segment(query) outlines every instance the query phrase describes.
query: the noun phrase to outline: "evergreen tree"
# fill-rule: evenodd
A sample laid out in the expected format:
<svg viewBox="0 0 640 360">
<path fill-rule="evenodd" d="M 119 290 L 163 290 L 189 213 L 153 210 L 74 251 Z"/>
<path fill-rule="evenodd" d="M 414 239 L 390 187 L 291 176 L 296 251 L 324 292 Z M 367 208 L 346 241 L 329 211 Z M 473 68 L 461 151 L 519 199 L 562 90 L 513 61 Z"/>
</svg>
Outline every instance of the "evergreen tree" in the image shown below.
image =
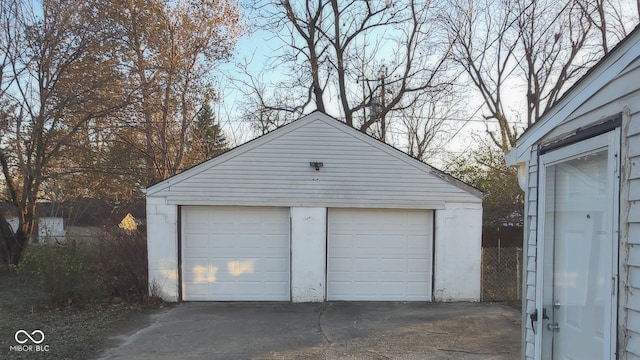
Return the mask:
<svg viewBox="0 0 640 360">
<path fill-rule="evenodd" d="M 193 131 L 193 146 L 196 153 L 194 157 L 203 160 L 209 159 L 222 153 L 228 149 L 228 141 L 224 133 L 216 119 L 215 115 L 209 104 L 206 101 L 205 103 L 198 113 Z"/>
</svg>

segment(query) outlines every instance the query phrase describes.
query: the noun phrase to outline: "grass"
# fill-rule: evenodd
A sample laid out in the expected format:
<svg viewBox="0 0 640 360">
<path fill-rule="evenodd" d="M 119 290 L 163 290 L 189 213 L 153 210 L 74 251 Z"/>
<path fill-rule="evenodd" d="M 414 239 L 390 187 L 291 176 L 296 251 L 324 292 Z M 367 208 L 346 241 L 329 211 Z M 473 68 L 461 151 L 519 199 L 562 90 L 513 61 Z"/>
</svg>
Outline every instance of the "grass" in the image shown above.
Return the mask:
<svg viewBox="0 0 640 360">
<path fill-rule="evenodd" d="M 55 307 L 51 306 L 46 294 L 38 282 L 30 276 L 0 273 L 0 359 L 88 359 L 94 357 L 107 345 L 109 336 L 118 332 L 122 327 L 122 322 L 130 322 L 133 317 L 145 317 L 138 308 L 123 304 L 96 303 L 88 304 L 80 308 L 72 306 Z M 11 346 L 18 345 L 14 337 L 17 330 L 24 330 L 30 333 L 37 329 L 45 333 L 45 339 L 39 346 L 48 345 L 48 352 L 42 351 L 38 352 L 34 351 L 28 352 L 11 351 Z M 21 341 L 26 337 L 19 337 Z M 25 345 L 33 344 L 29 341 Z M 38 339 L 37 333 L 34 338 Z"/>
</svg>

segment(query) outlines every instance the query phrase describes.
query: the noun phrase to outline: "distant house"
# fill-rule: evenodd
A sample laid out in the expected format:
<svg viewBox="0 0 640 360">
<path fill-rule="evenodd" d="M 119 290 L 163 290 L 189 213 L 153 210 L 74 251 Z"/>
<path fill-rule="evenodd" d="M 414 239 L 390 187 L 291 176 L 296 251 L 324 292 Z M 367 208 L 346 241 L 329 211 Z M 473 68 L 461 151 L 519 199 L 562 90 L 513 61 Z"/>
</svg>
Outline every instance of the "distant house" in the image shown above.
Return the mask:
<svg viewBox="0 0 640 360">
<path fill-rule="evenodd" d="M 153 186 L 147 188 L 147 230 L 150 283 L 157 284 L 161 295 L 168 301 L 273 301 L 318 302 L 330 300 L 399 301 L 478 301 L 480 296 L 480 278 L 482 195 L 480 191 L 428 165 L 321 112 L 315 112 Z"/>
<path fill-rule="evenodd" d="M 579 81 L 536 123 L 521 136 L 507 157 L 507 164 L 519 167 L 520 185 L 525 192 L 525 229 L 523 350 L 524 359 L 613 359 L 640 360 L 640 26 L 627 37 L 620 43 Z"/>
<path fill-rule="evenodd" d="M 33 243 L 50 244 L 59 242 L 64 240 L 66 236 L 67 222 L 60 210 L 59 204 L 49 202 L 37 203 L 37 212 L 39 215 L 36 221 L 37 225 L 37 232 L 31 240 Z M 16 231 L 19 223 L 18 217 L 12 204 L 6 203 L 1 203 L 0 208 L 13 231 Z"/>
<path fill-rule="evenodd" d="M 30 240 L 35 243 L 50 244 L 59 243 L 66 239 L 85 241 L 93 241 L 104 236 L 105 229 L 116 228 L 122 223 L 136 228 L 146 223 L 146 209 L 143 201 L 116 204 L 98 199 L 80 199 L 76 201 L 63 203 L 47 202 L 39 202 L 36 209 L 37 219 L 37 232 Z M 18 226 L 18 219 L 15 208 L 12 204 L 5 202 L 0 204 L 0 209 L 14 232 Z"/>
</svg>

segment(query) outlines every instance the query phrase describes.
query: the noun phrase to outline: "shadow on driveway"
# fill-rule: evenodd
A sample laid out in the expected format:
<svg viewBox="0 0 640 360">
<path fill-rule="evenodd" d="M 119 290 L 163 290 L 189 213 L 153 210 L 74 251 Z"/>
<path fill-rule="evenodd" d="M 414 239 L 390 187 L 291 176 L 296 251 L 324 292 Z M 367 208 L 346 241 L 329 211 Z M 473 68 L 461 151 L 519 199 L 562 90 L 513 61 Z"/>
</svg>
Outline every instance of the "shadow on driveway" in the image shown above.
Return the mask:
<svg viewBox="0 0 640 360">
<path fill-rule="evenodd" d="M 103 351 L 100 360 L 115 359 L 489 359 L 512 360 L 520 357 L 520 313 L 512 308 L 502 305 L 477 303 L 407 303 L 373 302 L 332 302 L 328 303 L 184 303 L 155 315 L 149 326 L 132 333 L 119 336 L 120 346 Z"/>
</svg>

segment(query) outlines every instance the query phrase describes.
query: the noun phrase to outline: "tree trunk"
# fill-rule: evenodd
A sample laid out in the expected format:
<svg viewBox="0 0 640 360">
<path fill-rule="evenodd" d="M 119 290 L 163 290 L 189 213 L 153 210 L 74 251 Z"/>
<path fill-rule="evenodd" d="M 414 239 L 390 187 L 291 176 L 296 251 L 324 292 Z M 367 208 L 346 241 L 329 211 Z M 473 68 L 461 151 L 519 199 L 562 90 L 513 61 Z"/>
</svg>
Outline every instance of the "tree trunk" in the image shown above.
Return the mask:
<svg viewBox="0 0 640 360">
<path fill-rule="evenodd" d="M 4 215 L 0 214 L 0 264 L 4 264 L 9 265 L 9 269 L 15 269 L 21 260 L 28 241 L 29 235 L 22 230 L 27 229 L 27 226 L 24 226 L 14 233 L 9 224 L 5 219 Z"/>
</svg>

